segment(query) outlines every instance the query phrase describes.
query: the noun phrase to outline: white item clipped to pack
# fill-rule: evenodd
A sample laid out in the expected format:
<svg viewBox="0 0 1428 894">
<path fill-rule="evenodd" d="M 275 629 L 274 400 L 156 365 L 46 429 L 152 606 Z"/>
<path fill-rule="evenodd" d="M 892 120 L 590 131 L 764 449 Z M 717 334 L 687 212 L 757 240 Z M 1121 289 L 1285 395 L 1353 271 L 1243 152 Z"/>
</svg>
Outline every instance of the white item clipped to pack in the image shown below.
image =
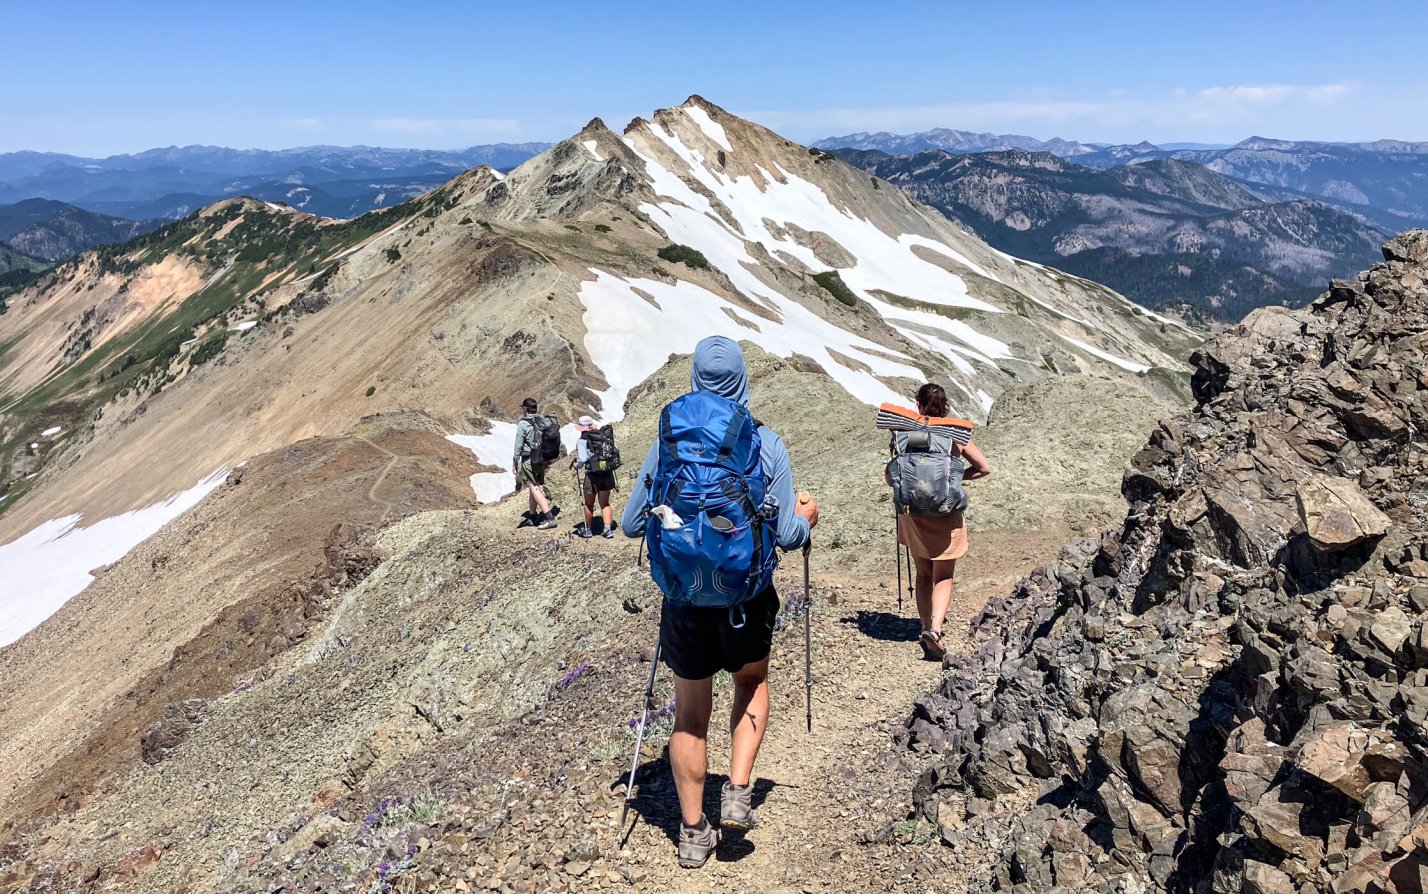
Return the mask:
<svg viewBox="0 0 1428 894">
<path fill-rule="evenodd" d="M 664 529 L 669 530 L 678 529 L 684 525 L 684 521 L 670 506 L 661 504 L 650 509 L 650 513 L 660 519 L 661 524 Z"/>
</svg>

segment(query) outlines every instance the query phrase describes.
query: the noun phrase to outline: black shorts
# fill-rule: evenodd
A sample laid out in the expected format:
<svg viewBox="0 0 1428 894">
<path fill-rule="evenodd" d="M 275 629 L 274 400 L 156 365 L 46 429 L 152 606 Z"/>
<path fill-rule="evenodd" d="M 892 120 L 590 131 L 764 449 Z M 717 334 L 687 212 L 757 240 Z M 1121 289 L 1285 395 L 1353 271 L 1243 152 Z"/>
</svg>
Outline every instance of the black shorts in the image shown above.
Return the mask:
<svg viewBox="0 0 1428 894">
<path fill-rule="evenodd" d="M 732 626 L 729 609 L 676 605 L 665 599 L 661 620 L 661 637 L 664 661 L 676 675 L 685 679 L 698 680 L 711 677 L 720 669 L 733 673 L 750 663 L 764 660 L 770 656 L 775 621 L 780 605 L 774 586 L 770 587 L 743 604 L 744 625 L 738 628 Z M 734 609 L 733 613 L 736 621 L 741 609 Z"/>
<path fill-rule="evenodd" d="M 616 488 L 616 479 L 613 471 L 598 472 L 593 470 L 586 473 L 584 487 L 587 492 L 596 493 L 612 491 Z"/>
</svg>

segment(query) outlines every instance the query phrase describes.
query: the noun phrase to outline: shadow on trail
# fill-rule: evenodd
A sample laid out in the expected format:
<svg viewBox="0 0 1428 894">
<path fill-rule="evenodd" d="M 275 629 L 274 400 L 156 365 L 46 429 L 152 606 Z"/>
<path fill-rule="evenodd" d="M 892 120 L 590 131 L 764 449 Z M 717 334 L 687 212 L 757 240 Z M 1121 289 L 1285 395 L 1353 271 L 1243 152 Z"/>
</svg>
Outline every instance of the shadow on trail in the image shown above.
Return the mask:
<svg viewBox="0 0 1428 894">
<path fill-rule="evenodd" d="M 622 839 L 627 838 L 636 823 L 642 821 L 661 830 L 673 845 L 677 846 L 681 817 L 677 793 L 666 753 L 659 757 L 641 764 L 635 773 L 638 784 L 635 797 L 631 804 L 631 812 L 636 818 L 622 834 Z M 752 854 L 757 847 L 741 831 L 721 830 L 722 840 L 715 859 L 721 862 L 737 862 Z M 710 773 L 706 780 L 703 809 L 710 822 L 718 823 L 720 809 L 720 791 L 728 776 Z M 755 776 L 753 783 L 752 807 L 757 810 L 776 786 L 787 788 L 786 784 Z M 628 773 L 623 773 L 610 787 L 616 789 L 628 780 Z"/>
<path fill-rule="evenodd" d="M 908 618 L 882 611 L 872 611 L 860 610 L 853 616 L 847 616 L 840 619 L 840 623 L 857 626 L 861 633 L 871 638 L 891 642 L 916 642 L 921 632 L 921 622 L 916 618 Z"/>
</svg>

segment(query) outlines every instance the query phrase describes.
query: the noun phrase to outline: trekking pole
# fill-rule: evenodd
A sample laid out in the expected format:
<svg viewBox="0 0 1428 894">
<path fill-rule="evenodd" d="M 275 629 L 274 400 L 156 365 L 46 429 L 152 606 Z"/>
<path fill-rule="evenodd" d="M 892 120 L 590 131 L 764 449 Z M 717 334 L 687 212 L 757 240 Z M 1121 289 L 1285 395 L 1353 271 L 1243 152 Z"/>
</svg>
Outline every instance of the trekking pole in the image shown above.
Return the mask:
<svg viewBox="0 0 1428 894">
<path fill-rule="evenodd" d="M 813 684 L 811 674 L 811 616 L 812 606 L 811 599 L 809 566 L 811 547 L 811 532 L 808 539 L 803 548 L 804 585 L 805 605 L 805 678 L 806 700 L 806 716 L 807 732 L 812 733 L 812 719 L 811 692 Z"/>
<path fill-rule="evenodd" d="M 899 534 L 900 521 L 895 500 L 892 505 L 894 510 L 895 564 L 897 568 L 897 587 L 898 613 L 901 618 L 903 611 L 902 573 L 903 569 L 902 550 Z"/>
<path fill-rule="evenodd" d="M 908 600 L 915 604 L 914 587 L 915 582 L 914 575 L 914 564 L 910 550 L 910 546 L 904 546 L 904 553 L 906 557 L 907 567 L 907 586 Z"/>
<path fill-rule="evenodd" d="M 631 802 L 643 739 L 652 705 L 655 678 L 662 650 L 662 638 L 657 635 L 657 640 L 643 702 L 643 708 L 637 731 L 637 735 L 619 826 L 623 830 Z"/>
</svg>

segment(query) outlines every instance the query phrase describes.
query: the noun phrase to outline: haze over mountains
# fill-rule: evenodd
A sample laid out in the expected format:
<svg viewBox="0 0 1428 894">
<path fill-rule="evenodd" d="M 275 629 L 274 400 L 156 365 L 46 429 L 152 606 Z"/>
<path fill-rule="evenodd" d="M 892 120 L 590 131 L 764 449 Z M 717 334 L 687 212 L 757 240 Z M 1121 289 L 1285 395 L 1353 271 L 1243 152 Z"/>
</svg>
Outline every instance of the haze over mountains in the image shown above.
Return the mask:
<svg viewBox="0 0 1428 894">
<path fill-rule="evenodd" d="M 222 198 L 244 195 L 290 205 L 324 216 L 346 218 L 399 203 L 440 185 L 460 172 L 482 164 L 506 171 L 548 147 L 543 143 L 481 145 L 452 151 L 437 150 L 318 146 L 279 150 L 242 150 L 210 146 L 169 147 L 101 158 L 24 151 L 0 154 L 0 202 L 42 197 L 67 202 L 88 210 L 131 219 L 178 218 Z"/>
</svg>

